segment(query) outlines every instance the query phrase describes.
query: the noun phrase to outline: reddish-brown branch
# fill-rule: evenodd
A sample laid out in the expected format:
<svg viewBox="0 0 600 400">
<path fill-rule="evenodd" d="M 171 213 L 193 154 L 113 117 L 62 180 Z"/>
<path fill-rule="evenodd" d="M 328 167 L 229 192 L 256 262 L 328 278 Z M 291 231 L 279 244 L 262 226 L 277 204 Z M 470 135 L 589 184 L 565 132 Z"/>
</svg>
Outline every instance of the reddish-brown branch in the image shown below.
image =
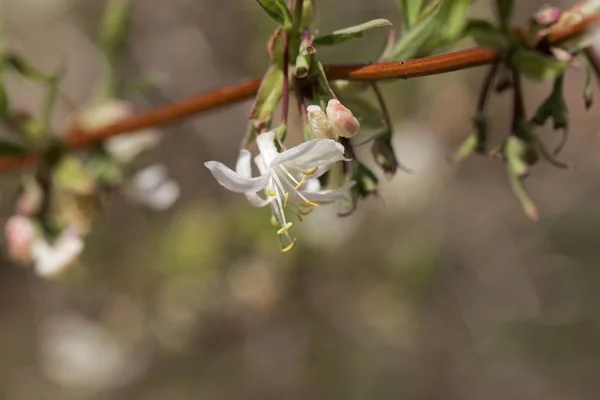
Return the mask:
<svg viewBox="0 0 600 400">
<path fill-rule="evenodd" d="M 151 110 L 105 128 L 89 132 L 72 132 L 67 135 L 65 142 L 70 149 L 79 149 L 112 137 L 152 126 L 160 126 L 216 108 L 248 99 L 255 95 L 260 85 L 260 79 L 256 78 L 240 84 L 222 88 L 201 94 L 196 97 Z M 390 79 L 405 79 L 433 75 L 490 64 L 498 60 L 500 56 L 499 52 L 478 48 L 400 62 L 391 62 L 349 65 L 325 65 L 325 71 L 330 80 L 353 80 L 370 81 Z M 600 20 L 600 16 L 596 15 L 584 19 L 577 24 L 551 31 L 544 39 L 547 43 L 556 44 L 573 38 L 583 33 Z M 31 154 L 26 157 L 0 159 L 0 173 L 35 160 L 37 155 Z"/>
</svg>

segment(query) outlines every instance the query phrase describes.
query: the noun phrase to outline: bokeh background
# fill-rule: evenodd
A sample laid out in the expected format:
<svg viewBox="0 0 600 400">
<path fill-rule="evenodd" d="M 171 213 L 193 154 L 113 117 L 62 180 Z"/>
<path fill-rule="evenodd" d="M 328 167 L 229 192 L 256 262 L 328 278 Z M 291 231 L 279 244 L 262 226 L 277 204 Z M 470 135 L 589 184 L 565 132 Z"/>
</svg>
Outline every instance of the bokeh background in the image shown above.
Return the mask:
<svg viewBox="0 0 600 400">
<path fill-rule="evenodd" d="M 500 399 L 597 399 L 600 394 L 600 289 L 600 148 L 598 103 L 588 113 L 582 108 L 583 72 L 569 71 L 567 97 L 571 112 L 571 138 L 562 157 L 579 164 L 576 173 L 536 165 L 527 184 L 543 215 L 537 224 L 526 219 L 512 194 L 501 162 L 475 156 L 454 167 L 445 160 L 467 134 L 484 68 L 455 73 L 384 84 L 384 93 L 395 120 L 394 144 L 402 162 L 416 172 L 381 179 L 380 197 L 363 202 L 353 216 L 338 219 L 335 209 L 320 208 L 300 226 L 298 246 L 289 254 L 280 254 L 267 210 L 252 208 L 243 197 L 222 190 L 202 165 L 212 158 L 233 165 L 252 102 L 231 106 L 166 127 L 163 145 L 139 163 L 164 162 L 183 189 L 179 202 L 166 213 L 153 213 L 133 207 L 117 194 L 107 199 L 88 243 L 82 266 L 61 281 L 52 283 L 36 277 L 32 270 L 0 260 L 0 400 L 75 399 L 181 400 L 188 399 Z M 139 111 L 262 74 L 267 64 L 264 43 L 274 26 L 252 0 L 136 0 L 133 13 L 132 43 L 124 75 L 149 77 L 159 89 L 129 98 Z M 102 0 L 0 0 L 0 17 L 8 45 L 41 68 L 50 70 L 63 62 L 68 69 L 54 122 L 57 131 L 65 130 L 67 116 L 90 99 L 100 75 L 100 57 L 96 43 Z M 325 32 L 378 17 L 401 21 L 394 0 L 320 0 L 320 28 Z M 385 40 L 383 31 L 373 32 L 364 39 L 319 52 L 324 62 L 363 62 L 375 59 Z M 497 144 L 508 131 L 509 97 L 500 95 L 489 106 L 491 133 Z M 39 88 L 13 78 L 7 83 L 15 102 L 25 109 L 36 109 L 43 97 Z M 18 171 L 0 177 L 2 219 L 9 217 Z M 529 112 L 549 93 L 548 85 L 530 83 L 525 86 Z M 518 22 L 523 22 L 543 1 L 517 2 Z M 472 13 L 483 18 L 491 15 L 491 1 L 477 0 Z M 557 143 L 560 135 L 546 128 L 542 135 L 551 143 Z M 358 155 L 370 159 L 368 145 Z"/>
</svg>

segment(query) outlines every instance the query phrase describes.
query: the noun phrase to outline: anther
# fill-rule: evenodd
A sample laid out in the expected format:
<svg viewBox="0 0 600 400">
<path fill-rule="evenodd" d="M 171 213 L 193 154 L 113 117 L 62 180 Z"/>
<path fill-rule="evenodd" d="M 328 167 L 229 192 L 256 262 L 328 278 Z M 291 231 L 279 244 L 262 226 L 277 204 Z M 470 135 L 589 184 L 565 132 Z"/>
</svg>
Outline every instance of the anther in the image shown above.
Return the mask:
<svg viewBox="0 0 600 400">
<path fill-rule="evenodd" d="M 288 222 L 280 229 L 277 232 L 278 235 L 282 235 L 283 234 L 293 225 L 292 222 Z"/>
<path fill-rule="evenodd" d="M 318 166 L 310 170 L 302 173 L 304 174 L 302 175 L 309 176 L 310 176 L 316 173 L 318 169 Z"/>
<path fill-rule="evenodd" d="M 306 175 L 303 175 L 301 179 L 297 185 L 296 184 L 295 188 L 297 191 L 306 181 Z"/>
<path fill-rule="evenodd" d="M 265 192 L 271 197 L 276 197 L 276 193 L 273 189 L 269 189 Z"/>
<path fill-rule="evenodd" d="M 290 251 L 294 246 L 296 242 L 296 238 L 294 238 L 289 245 L 283 248 L 281 248 L 281 251 L 285 253 L 286 252 Z"/>
</svg>

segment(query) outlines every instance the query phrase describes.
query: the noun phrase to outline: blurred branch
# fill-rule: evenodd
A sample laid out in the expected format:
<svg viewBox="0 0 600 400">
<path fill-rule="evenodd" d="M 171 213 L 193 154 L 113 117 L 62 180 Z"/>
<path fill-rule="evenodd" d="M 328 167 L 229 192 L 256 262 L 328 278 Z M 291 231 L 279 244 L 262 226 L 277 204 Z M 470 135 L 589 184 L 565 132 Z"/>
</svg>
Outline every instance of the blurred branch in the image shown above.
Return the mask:
<svg viewBox="0 0 600 400">
<path fill-rule="evenodd" d="M 255 95 L 260 85 L 260 78 L 256 78 L 240 84 L 226 87 L 204 93 L 190 99 L 180 101 L 139 114 L 131 118 L 99 130 L 85 132 L 75 131 L 68 134 L 64 140 L 65 146 L 72 150 L 80 149 L 113 137 L 149 127 L 163 125 L 223 106 L 248 99 Z M 405 79 L 440 74 L 495 63 L 500 57 L 500 52 L 479 48 L 399 62 L 390 62 L 344 65 L 326 65 L 325 70 L 329 80 L 345 80 L 374 81 L 390 79 Z M 600 14 L 585 18 L 576 24 L 551 31 L 540 40 L 548 44 L 559 44 L 584 33 L 600 20 Z M 4 158 L 0 160 L 0 173 L 35 161 L 39 154 L 32 153 L 25 157 Z"/>
</svg>

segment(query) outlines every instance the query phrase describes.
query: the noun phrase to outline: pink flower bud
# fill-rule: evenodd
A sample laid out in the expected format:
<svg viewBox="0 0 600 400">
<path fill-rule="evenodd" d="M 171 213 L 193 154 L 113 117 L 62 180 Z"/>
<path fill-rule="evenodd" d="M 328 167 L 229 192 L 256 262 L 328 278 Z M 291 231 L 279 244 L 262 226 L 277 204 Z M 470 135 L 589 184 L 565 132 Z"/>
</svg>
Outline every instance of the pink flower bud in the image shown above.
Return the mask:
<svg viewBox="0 0 600 400">
<path fill-rule="evenodd" d="M 336 135 L 341 137 L 350 138 L 356 135 L 360 129 L 360 123 L 354 116 L 350 110 L 343 105 L 336 99 L 331 99 L 329 102 L 326 110 L 329 121 Z"/>
<path fill-rule="evenodd" d="M 563 12 L 559 8 L 551 6 L 545 6 L 533 15 L 532 18 L 534 22 L 540 25 L 547 26 L 556 23 L 560 18 Z"/>
<path fill-rule="evenodd" d="M 36 236 L 35 228 L 32 223 L 28 218 L 21 216 L 14 216 L 9 218 L 5 226 L 5 232 L 8 254 L 13 261 L 26 264 L 32 261 L 32 245 Z"/>
<path fill-rule="evenodd" d="M 308 120 L 314 137 L 321 139 L 335 139 L 335 135 L 325 112 L 317 105 L 311 105 L 307 107 Z"/>
</svg>

